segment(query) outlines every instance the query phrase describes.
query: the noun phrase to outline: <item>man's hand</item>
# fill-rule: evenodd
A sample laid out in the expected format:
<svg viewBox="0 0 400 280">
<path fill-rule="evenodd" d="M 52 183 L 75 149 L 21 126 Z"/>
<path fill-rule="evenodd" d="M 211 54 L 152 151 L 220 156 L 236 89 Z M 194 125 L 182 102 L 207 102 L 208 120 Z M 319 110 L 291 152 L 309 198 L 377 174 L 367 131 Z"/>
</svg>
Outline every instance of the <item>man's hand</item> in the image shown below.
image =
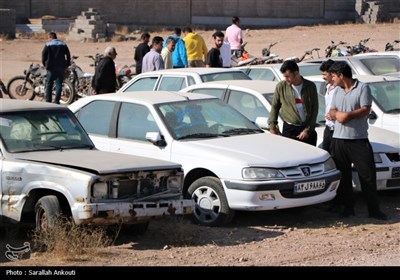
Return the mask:
<svg viewBox="0 0 400 280">
<path fill-rule="evenodd" d="M 309 136 L 309 135 L 308 131 L 303 131 L 296 137 L 300 140 L 306 140 Z"/>
<path fill-rule="evenodd" d="M 269 131 L 271 134 L 280 135 L 281 135 L 281 134 L 278 128 L 274 127 L 272 128 L 270 128 Z"/>
<path fill-rule="evenodd" d="M 339 112 L 337 111 L 335 116 L 337 121 L 340 123 L 344 124 L 345 123 L 351 120 L 350 115 L 348 112 Z"/>
</svg>

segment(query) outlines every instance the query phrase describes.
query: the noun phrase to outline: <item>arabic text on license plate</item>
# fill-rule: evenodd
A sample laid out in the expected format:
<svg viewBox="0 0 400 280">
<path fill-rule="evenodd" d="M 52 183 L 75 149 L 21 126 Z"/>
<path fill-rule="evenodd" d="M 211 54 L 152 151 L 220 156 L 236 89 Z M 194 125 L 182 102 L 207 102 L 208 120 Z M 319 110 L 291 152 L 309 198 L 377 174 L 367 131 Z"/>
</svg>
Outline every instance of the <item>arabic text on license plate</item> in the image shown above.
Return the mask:
<svg viewBox="0 0 400 280">
<path fill-rule="evenodd" d="M 325 181 L 323 180 L 318 180 L 320 181 L 316 181 L 300 183 L 295 184 L 294 191 L 296 193 L 300 193 L 314 191 L 324 189 L 325 185 Z"/>
<path fill-rule="evenodd" d="M 392 178 L 399 178 L 400 176 L 400 167 L 394 167 L 392 170 Z"/>
</svg>

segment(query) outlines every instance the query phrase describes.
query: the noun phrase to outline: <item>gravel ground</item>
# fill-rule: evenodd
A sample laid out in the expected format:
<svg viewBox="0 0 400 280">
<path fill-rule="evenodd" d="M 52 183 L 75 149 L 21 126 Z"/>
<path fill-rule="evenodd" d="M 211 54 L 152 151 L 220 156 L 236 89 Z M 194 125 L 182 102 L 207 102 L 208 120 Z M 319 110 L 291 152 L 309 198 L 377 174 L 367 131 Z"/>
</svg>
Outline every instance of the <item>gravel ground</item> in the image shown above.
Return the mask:
<svg viewBox="0 0 400 280">
<path fill-rule="evenodd" d="M 339 219 L 334 213 L 327 212 L 327 204 L 284 210 L 264 212 L 239 212 L 230 227 L 216 228 L 201 227 L 190 223 L 189 219 L 169 219 L 152 222 L 146 234 L 140 237 L 121 235 L 112 246 L 97 250 L 91 254 L 72 257 L 38 253 L 29 254 L 29 258 L 10 263 L 4 256 L 6 243 L 21 247 L 25 240 L 12 238 L 3 234 L 0 240 L 0 266 L 95 266 L 335 266 L 400 266 L 400 191 L 380 192 L 381 209 L 391 217 L 388 221 L 378 221 L 367 217 L 365 202 L 358 196 L 355 217 Z M 399 38 L 400 24 L 360 25 L 342 25 L 306 27 L 302 26 L 286 29 L 247 30 L 245 36 L 248 51 L 255 55 L 261 55 L 261 49 L 273 42 L 279 42 L 271 51 L 283 57 L 299 56 L 306 50 L 316 47 L 323 49 L 333 41 L 346 41 L 350 44 L 356 44 L 359 40 L 370 37 L 368 46 L 382 51 L 385 44 Z M 22 39 L 0 42 L 0 78 L 5 82 L 16 75 L 21 75 L 31 62 L 40 62 L 40 53 L 45 41 Z M 93 55 L 97 52 L 101 52 L 109 45 L 114 45 L 118 51 L 117 64 L 133 64 L 133 47 L 139 43 L 135 41 L 126 42 L 96 43 L 68 42 L 71 52 L 79 56 L 78 63 L 85 71 L 93 72 L 85 55 Z M 214 31 L 198 31 L 206 40 L 209 47 L 212 43 L 211 35 Z M 163 31 L 150 34 L 166 36 L 169 32 Z"/>
</svg>

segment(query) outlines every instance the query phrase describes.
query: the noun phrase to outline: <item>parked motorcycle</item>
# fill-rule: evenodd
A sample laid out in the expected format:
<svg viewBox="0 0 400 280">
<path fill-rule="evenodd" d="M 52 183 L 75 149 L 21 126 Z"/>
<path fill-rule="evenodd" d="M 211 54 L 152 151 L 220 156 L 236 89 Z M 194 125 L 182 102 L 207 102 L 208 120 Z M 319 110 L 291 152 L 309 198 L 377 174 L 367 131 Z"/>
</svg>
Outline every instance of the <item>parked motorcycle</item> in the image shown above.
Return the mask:
<svg viewBox="0 0 400 280">
<path fill-rule="evenodd" d="M 41 65 L 32 63 L 27 70 L 24 71 L 25 76 L 17 76 L 12 78 L 7 84 L 7 88 L 10 98 L 15 99 L 19 99 L 32 100 L 37 97 L 42 101 L 45 97 L 45 90 L 47 70 Z M 60 104 L 66 105 L 71 104 L 74 100 L 74 88 L 68 79 L 64 79 L 62 86 L 62 90 L 61 95 Z M 53 95 L 55 95 L 55 85 L 53 88 Z"/>
<path fill-rule="evenodd" d="M 343 45 L 347 43 L 342 41 L 341 41 L 338 43 L 336 45 L 334 41 L 331 41 L 331 45 L 328 46 L 325 50 L 325 57 L 330 57 L 347 56 L 348 54 L 349 53 L 345 50 L 339 48 L 340 45 Z"/>
<path fill-rule="evenodd" d="M 69 79 L 74 88 L 75 96 L 76 98 L 80 98 L 92 95 L 93 94 L 92 81 L 94 74 L 84 72 L 81 67 L 76 64 L 75 60 L 78 59 L 78 56 L 72 56 L 71 60 L 71 64 L 69 68 L 70 73 L 69 75 Z M 92 56 L 88 56 L 91 57 L 92 59 Z"/>
<path fill-rule="evenodd" d="M 8 94 L 8 92 L 5 85 L 4 84 L 0 78 L 0 98 L 3 98 L 3 93 L 6 94 Z"/>
<path fill-rule="evenodd" d="M 400 43 L 400 40 L 395 40 L 392 42 L 388 42 L 385 46 L 385 51 L 399 51 L 400 49 L 400 48 L 395 48 L 396 45 Z"/>
<path fill-rule="evenodd" d="M 354 55 L 363 53 L 376 52 L 377 52 L 377 50 L 367 47 L 366 44 L 369 40 L 371 38 L 367 38 L 366 39 L 362 39 L 359 43 L 353 46 L 347 46 L 347 50 L 349 54 L 350 55 Z"/>
</svg>

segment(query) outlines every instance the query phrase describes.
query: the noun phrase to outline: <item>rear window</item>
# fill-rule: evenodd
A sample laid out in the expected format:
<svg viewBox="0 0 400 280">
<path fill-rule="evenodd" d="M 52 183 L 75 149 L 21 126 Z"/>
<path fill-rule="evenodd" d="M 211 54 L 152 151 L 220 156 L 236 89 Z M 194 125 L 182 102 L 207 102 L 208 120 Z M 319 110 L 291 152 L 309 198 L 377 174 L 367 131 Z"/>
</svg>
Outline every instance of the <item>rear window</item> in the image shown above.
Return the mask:
<svg viewBox="0 0 400 280">
<path fill-rule="evenodd" d="M 364 58 L 359 60 L 375 75 L 380 75 L 389 73 L 398 72 L 400 71 L 400 59 L 396 57 L 375 57 L 371 58 Z"/>
<path fill-rule="evenodd" d="M 226 72 L 207 74 L 201 75 L 201 78 L 203 82 L 215 81 L 230 80 L 251 80 L 251 78 L 247 75 L 241 71 L 233 72 L 229 71 L 231 72 Z"/>
</svg>

